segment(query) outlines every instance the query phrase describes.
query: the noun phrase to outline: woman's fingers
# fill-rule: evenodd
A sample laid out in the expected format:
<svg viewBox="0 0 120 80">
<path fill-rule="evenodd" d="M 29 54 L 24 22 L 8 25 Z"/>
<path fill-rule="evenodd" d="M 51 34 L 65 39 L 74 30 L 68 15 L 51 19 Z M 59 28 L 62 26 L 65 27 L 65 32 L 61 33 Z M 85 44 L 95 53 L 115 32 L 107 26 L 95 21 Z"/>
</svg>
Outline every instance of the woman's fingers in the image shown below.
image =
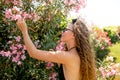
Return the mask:
<svg viewBox="0 0 120 80">
<path fill-rule="evenodd" d="M 22 18 L 18 20 L 16 24 L 17 24 L 18 27 L 22 32 L 27 30 L 27 26 L 23 18 Z"/>
</svg>

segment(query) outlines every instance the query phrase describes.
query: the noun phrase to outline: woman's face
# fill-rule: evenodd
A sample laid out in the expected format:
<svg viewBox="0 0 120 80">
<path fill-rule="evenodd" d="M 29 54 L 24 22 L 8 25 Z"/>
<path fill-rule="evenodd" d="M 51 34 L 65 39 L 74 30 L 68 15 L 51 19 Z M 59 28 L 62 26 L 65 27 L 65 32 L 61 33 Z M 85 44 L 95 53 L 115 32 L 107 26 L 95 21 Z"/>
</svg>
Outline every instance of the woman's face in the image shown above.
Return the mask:
<svg viewBox="0 0 120 80">
<path fill-rule="evenodd" d="M 70 40 L 74 37 L 73 29 L 72 28 L 73 24 L 71 23 L 70 22 L 65 30 L 63 30 L 61 38 L 61 41 L 66 42 Z"/>
</svg>

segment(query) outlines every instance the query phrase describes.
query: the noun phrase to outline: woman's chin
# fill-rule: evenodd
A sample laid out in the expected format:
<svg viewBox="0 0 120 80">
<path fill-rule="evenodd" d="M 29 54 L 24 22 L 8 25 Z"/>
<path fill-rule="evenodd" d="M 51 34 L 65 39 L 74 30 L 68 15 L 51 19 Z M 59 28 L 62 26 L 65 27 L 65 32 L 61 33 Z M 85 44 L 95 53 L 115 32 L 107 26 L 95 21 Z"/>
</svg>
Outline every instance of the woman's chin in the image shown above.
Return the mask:
<svg viewBox="0 0 120 80">
<path fill-rule="evenodd" d="M 64 39 L 61 38 L 60 41 L 63 42 L 64 42 Z"/>
</svg>

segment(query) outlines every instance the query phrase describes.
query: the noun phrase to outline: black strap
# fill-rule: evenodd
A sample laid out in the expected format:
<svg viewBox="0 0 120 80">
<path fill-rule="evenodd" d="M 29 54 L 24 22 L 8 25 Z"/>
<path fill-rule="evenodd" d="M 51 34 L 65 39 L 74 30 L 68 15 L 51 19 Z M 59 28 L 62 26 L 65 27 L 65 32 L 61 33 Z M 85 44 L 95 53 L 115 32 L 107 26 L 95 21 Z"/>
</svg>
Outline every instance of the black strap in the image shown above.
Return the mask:
<svg viewBox="0 0 120 80">
<path fill-rule="evenodd" d="M 65 80 L 64 73 L 63 72 L 63 68 L 62 64 L 60 64 L 59 75 L 59 80 Z"/>
</svg>

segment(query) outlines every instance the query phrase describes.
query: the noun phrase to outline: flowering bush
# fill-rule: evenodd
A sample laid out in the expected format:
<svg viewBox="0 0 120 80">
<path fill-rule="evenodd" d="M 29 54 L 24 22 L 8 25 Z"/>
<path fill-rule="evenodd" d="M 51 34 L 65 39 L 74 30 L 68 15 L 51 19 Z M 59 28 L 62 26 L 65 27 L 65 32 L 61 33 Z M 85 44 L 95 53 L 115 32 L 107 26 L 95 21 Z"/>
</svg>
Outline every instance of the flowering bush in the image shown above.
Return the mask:
<svg viewBox="0 0 120 80">
<path fill-rule="evenodd" d="M 16 65 L 21 65 L 22 64 L 21 61 L 22 60 L 26 59 L 25 52 L 26 50 L 25 45 L 20 43 L 21 39 L 21 38 L 22 37 L 18 36 L 13 38 L 16 39 L 14 41 L 10 41 L 8 42 L 8 46 L 10 46 L 9 50 L 5 50 L 7 49 L 0 51 L 0 55 L 3 57 L 8 57 L 8 59 L 11 59 L 13 63 L 14 62 L 18 64 Z"/>
<path fill-rule="evenodd" d="M 107 56 L 104 60 L 103 62 L 99 63 L 98 74 L 98 80 L 115 80 L 113 79 L 117 76 L 120 76 L 120 63 L 116 63 L 114 62 L 114 58 L 111 56 Z"/>
<path fill-rule="evenodd" d="M 91 36 L 93 43 L 94 46 L 93 46 L 96 52 L 96 54 L 98 59 L 103 60 L 103 59 L 109 52 L 108 46 L 111 46 L 112 45 L 111 40 L 108 36 L 108 33 L 104 31 L 104 30 L 97 27 L 94 27 L 92 32 Z"/>
</svg>

